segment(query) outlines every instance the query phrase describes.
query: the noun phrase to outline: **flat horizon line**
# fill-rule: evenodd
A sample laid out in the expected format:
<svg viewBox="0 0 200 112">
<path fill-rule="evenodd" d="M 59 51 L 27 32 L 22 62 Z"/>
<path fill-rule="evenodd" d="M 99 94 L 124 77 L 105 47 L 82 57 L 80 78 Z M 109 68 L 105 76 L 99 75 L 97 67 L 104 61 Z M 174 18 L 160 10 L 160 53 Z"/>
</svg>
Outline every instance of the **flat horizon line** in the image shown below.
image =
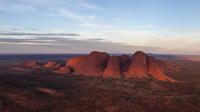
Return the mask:
<svg viewBox="0 0 200 112">
<path fill-rule="evenodd" d="M 90 52 L 86 53 L 0 53 L 0 55 L 71 55 L 76 54 L 74 55 L 78 54 L 77 55 L 85 54 L 89 54 Z M 172 54 L 168 53 L 152 53 L 146 52 L 146 54 L 155 55 L 164 55 L 168 56 L 166 55 L 180 56 L 200 56 L 200 54 L 176 54 L 170 53 Z M 134 53 L 107 53 L 110 54 L 115 54 L 113 55 L 118 54 L 125 54 L 130 55 Z"/>
</svg>

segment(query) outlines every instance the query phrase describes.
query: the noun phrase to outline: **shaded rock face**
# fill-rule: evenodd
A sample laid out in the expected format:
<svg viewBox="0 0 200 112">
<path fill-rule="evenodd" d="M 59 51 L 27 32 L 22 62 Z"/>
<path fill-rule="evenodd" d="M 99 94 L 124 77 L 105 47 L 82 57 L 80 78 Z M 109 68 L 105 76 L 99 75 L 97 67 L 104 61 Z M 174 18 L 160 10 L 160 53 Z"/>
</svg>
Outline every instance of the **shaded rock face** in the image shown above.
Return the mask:
<svg viewBox="0 0 200 112">
<path fill-rule="evenodd" d="M 90 75 L 94 75 L 97 76 L 102 75 L 102 72 L 103 74 L 105 68 L 106 68 L 107 61 L 109 57 L 110 56 L 106 53 L 102 52 L 103 53 L 98 52 L 94 51 L 96 52 L 91 52 L 88 57 L 87 61 L 86 61 L 88 65 L 84 65 L 86 66 L 86 74 Z"/>
<path fill-rule="evenodd" d="M 86 66 L 85 60 L 87 60 L 87 56 L 77 56 L 79 57 L 74 57 L 68 60 L 66 64 L 66 67 L 70 67 L 73 68 L 75 74 L 80 74 L 84 73 L 85 69 L 85 64 Z"/>
<path fill-rule="evenodd" d="M 123 55 L 121 56 L 120 57 L 120 69 L 122 73 L 128 71 L 129 65 L 131 61 L 130 57 L 127 55 Z"/>
</svg>

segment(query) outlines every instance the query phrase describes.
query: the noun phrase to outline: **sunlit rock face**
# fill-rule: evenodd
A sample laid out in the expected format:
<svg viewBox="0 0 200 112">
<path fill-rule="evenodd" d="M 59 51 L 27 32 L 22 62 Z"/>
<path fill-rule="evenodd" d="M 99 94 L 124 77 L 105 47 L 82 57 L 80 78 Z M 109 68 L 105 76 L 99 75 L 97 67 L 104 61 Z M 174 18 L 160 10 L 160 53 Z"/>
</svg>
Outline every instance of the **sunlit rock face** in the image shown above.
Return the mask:
<svg viewBox="0 0 200 112">
<path fill-rule="evenodd" d="M 73 68 L 74 72 L 74 74 L 81 74 L 85 73 L 85 68 L 86 62 L 85 61 L 87 60 L 87 56 L 77 56 L 79 57 L 74 57 L 68 60 L 66 64 L 66 67 L 70 67 Z"/>
<path fill-rule="evenodd" d="M 149 77 L 147 76 L 148 72 L 148 57 L 144 52 L 138 51 L 136 52 L 131 57 L 131 62 L 128 69 L 128 73 L 127 77 L 131 77 L 135 75 L 137 75 L 135 76 L 141 78 L 145 77 Z"/>
<path fill-rule="evenodd" d="M 60 69 L 53 71 L 54 73 L 65 74 L 70 74 L 74 71 L 73 70 L 72 68 L 68 66 L 63 66 L 65 67 L 60 67 Z"/>
<path fill-rule="evenodd" d="M 106 67 L 103 74 L 103 77 L 107 77 L 120 78 L 121 77 L 120 73 L 121 75 L 120 62 L 120 57 L 118 56 L 110 56 L 107 63 Z"/>
<path fill-rule="evenodd" d="M 61 64 L 58 64 L 54 62 L 48 62 L 48 63 L 43 66 L 43 67 L 54 70 L 60 68 L 61 66 Z"/>
<path fill-rule="evenodd" d="M 66 66 L 69 66 L 73 68 L 74 72 L 74 73 L 78 74 L 82 74 L 88 76 L 101 76 L 103 74 L 104 70 L 106 67 L 107 61 L 109 57 L 109 55 L 107 53 L 94 51 L 90 53 L 89 56 L 82 56 L 71 58 L 66 64 Z"/>
<path fill-rule="evenodd" d="M 171 78 L 169 78 L 169 77 L 165 75 L 163 71 L 159 65 L 158 61 L 155 60 L 154 57 L 150 56 L 148 58 L 149 67 L 148 74 L 152 76 L 154 78 L 159 80 L 166 81 L 177 82 Z"/>
</svg>

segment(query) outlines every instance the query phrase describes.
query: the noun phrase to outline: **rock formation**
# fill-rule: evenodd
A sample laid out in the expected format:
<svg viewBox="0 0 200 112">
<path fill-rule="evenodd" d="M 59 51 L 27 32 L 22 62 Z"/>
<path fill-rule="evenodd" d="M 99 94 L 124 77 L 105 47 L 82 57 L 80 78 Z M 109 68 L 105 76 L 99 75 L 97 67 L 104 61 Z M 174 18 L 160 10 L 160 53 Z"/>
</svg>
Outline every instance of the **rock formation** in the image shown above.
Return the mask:
<svg viewBox="0 0 200 112">
<path fill-rule="evenodd" d="M 30 68 L 40 68 L 42 67 L 54 72 L 54 73 L 65 74 L 83 75 L 88 76 L 99 76 L 106 77 L 119 78 L 123 77 L 128 78 L 153 78 L 158 80 L 175 82 L 177 81 L 173 79 L 168 77 L 165 73 L 168 69 L 172 69 L 175 70 L 179 69 L 177 66 L 177 68 L 163 61 L 157 60 L 154 57 L 146 55 L 144 52 L 140 51 L 135 52 L 131 57 L 127 55 L 117 56 L 110 56 L 106 53 L 104 52 L 100 52 L 94 51 L 89 54 L 89 55 L 73 57 L 66 62 L 65 66 L 61 66 L 61 64 L 58 64 L 54 62 L 49 62 L 46 64 L 42 66 L 33 61 L 29 61 L 22 64 L 24 66 Z"/>
<path fill-rule="evenodd" d="M 48 63 L 43 66 L 43 67 L 54 70 L 60 68 L 61 66 L 61 64 L 58 64 L 54 62 L 48 62 Z"/>
<path fill-rule="evenodd" d="M 158 63 L 154 58 L 155 57 L 149 56 L 148 55 L 148 59 L 149 67 L 148 74 L 154 78 L 154 79 L 163 80 L 161 81 L 166 81 L 177 82 L 171 78 L 170 78 L 164 74 L 164 70 L 163 72 L 162 70 Z"/>
<path fill-rule="evenodd" d="M 36 62 L 34 61 L 27 61 L 23 63 L 20 65 L 26 67 L 31 68 L 38 69 L 42 67 Z"/>
<path fill-rule="evenodd" d="M 73 69 L 71 67 L 65 66 L 63 67 L 62 67 L 58 70 L 53 71 L 54 73 L 65 74 L 69 74 L 73 72 Z"/>
<path fill-rule="evenodd" d="M 181 71 L 181 67 L 177 65 L 172 64 L 171 62 L 167 62 L 162 60 L 158 60 L 159 65 L 164 72 L 167 73 L 176 72 L 180 72 Z"/>
<path fill-rule="evenodd" d="M 88 56 L 80 56 L 72 58 L 66 63 L 66 67 L 71 67 L 73 70 L 73 74 L 80 74 L 88 76 L 94 75 L 92 76 L 101 76 L 106 77 L 121 78 L 119 77 L 124 76 L 127 78 L 137 77 L 140 78 L 147 78 L 151 77 L 158 80 L 175 82 L 175 81 L 164 74 L 164 70 L 163 69 L 160 65 L 159 61 L 153 58 L 155 57 L 148 56 L 143 52 L 142 51 L 138 51 L 130 57 L 126 55 L 118 56 L 109 56 L 107 53 L 94 51 L 95 52 L 91 52 Z"/>
</svg>

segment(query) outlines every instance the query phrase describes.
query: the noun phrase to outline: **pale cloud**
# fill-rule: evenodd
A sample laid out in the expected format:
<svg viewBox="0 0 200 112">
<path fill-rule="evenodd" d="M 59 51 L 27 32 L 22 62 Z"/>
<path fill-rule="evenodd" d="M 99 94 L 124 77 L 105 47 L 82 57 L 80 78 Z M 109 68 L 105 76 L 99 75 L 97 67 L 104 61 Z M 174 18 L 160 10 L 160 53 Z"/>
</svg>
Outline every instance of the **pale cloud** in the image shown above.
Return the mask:
<svg viewBox="0 0 200 112">
<path fill-rule="evenodd" d="M 158 35 L 157 37 L 153 37 L 150 39 L 149 40 L 147 45 L 151 45 L 160 46 L 162 48 L 164 48 L 162 52 L 165 53 L 182 54 L 198 54 L 200 50 L 199 44 L 200 42 L 200 32 L 188 32 L 182 33 L 184 32 L 176 33 L 168 32 L 168 34 Z"/>
<path fill-rule="evenodd" d="M 59 16 L 64 16 L 75 20 L 79 22 L 87 24 L 91 24 L 99 20 L 103 19 L 103 17 L 100 17 L 96 15 L 92 14 L 82 14 L 71 10 L 60 8 L 62 9 L 55 9 L 55 12 L 56 10 Z"/>
<path fill-rule="evenodd" d="M 99 38 L 93 39 L 83 39 L 79 38 L 79 39 L 70 38 L 50 37 L 33 37 L 30 39 L 20 39 L 4 38 L 0 38 L 0 47 L 3 49 L 0 49 L 0 52 L 3 53 L 30 53 L 30 51 L 37 53 L 87 53 L 94 50 L 103 51 L 113 53 L 132 53 L 136 51 L 137 50 L 141 50 L 147 52 L 156 52 L 160 50 L 160 48 L 149 47 L 147 46 L 138 46 L 126 45 L 122 43 L 116 43 L 107 41 Z M 22 50 L 23 48 L 23 52 Z"/>
<path fill-rule="evenodd" d="M 57 11 L 59 12 L 61 16 L 65 16 L 70 18 L 73 19 L 74 19 L 80 22 L 85 22 L 87 18 L 84 16 L 79 15 L 81 14 L 76 14 L 75 12 L 64 9 L 61 9 Z"/>
<path fill-rule="evenodd" d="M 36 11 L 37 9 L 30 5 L 22 4 L 18 3 L 16 4 L 11 4 L 7 5 L 3 4 L 0 4 L 0 10 L 4 11 L 17 12 L 25 12 Z"/>
<path fill-rule="evenodd" d="M 94 4 L 87 2 L 85 1 L 87 0 L 72 0 L 77 6 L 89 9 L 93 9 L 94 11 L 94 9 L 99 10 L 100 8 L 100 7 Z"/>
<path fill-rule="evenodd" d="M 84 24 L 84 26 L 95 28 L 97 29 L 95 30 L 91 30 L 87 29 L 80 32 L 82 38 L 86 37 L 89 38 L 103 38 L 110 41 L 114 42 L 118 42 L 125 43 L 129 45 L 139 45 L 143 46 L 147 45 L 148 41 L 153 37 L 157 37 L 159 33 L 159 31 L 151 31 L 145 30 L 123 29 L 112 28 L 112 27 L 104 25 L 98 25 L 88 24 Z M 154 46 L 152 44 L 148 46 Z M 90 31 L 87 31 L 88 30 Z"/>
<path fill-rule="evenodd" d="M 75 33 L 0 33 L 0 35 L 7 36 L 81 36 L 79 34 Z"/>
</svg>

